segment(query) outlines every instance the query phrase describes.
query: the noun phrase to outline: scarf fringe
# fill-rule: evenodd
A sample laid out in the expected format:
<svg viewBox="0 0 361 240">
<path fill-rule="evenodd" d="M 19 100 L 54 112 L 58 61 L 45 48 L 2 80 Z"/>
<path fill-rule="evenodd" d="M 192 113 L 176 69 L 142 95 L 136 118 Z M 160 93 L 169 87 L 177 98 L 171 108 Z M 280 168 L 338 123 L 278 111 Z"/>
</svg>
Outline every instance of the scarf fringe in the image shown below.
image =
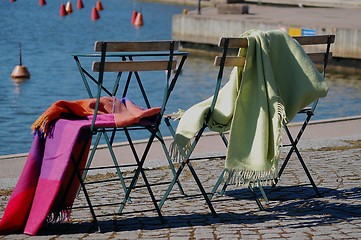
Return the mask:
<svg viewBox="0 0 361 240">
<path fill-rule="evenodd" d="M 178 109 L 178 110 L 177 112 L 173 112 L 172 115 L 172 119 L 175 121 L 179 121 L 182 117 L 185 112 L 186 111 L 182 109 Z"/>
<path fill-rule="evenodd" d="M 181 162 L 185 160 L 185 156 L 189 154 L 188 153 L 190 146 L 190 142 L 187 143 L 185 147 L 181 150 L 179 146 L 176 141 L 174 141 L 170 144 L 169 149 L 169 151 L 170 157 L 173 162 L 177 162 L 177 163 Z"/>
<path fill-rule="evenodd" d="M 55 212 L 52 212 L 48 214 L 46 221 L 48 223 L 54 223 L 69 222 L 70 220 L 71 213 L 71 209 L 68 209 L 59 211 Z"/>
<path fill-rule="evenodd" d="M 45 138 L 48 132 L 49 128 L 48 124 L 49 122 L 49 120 L 47 116 L 40 116 L 33 124 L 31 128 L 33 132 L 33 134 L 35 134 L 37 133 L 40 137 Z"/>
<path fill-rule="evenodd" d="M 275 156 L 278 160 L 280 157 L 280 148 L 283 144 L 282 143 L 282 135 L 284 130 L 284 126 L 287 122 L 288 121 L 287 118 L 284 105 L 283 104 L 279 102 L 277 106 L 278 115 L 279 121 L 279 129 L 278 136 L 276 144 L 277 148 L 275 154 Z"/>
<path fill-rule="evenodd" d="M 240 186 L 246 186 L 251 185 L 252 187 L 267 186 L 271 186 L 275 184 L 276 183 L 276 179 L 278 179 L 278 171 L 272 170 L 262 170 L 258 171 L 250 170 L 235 170 L 225 169 L 223 176 L 224 181 L 226 184 L 230 184 Z"/>
</svg>

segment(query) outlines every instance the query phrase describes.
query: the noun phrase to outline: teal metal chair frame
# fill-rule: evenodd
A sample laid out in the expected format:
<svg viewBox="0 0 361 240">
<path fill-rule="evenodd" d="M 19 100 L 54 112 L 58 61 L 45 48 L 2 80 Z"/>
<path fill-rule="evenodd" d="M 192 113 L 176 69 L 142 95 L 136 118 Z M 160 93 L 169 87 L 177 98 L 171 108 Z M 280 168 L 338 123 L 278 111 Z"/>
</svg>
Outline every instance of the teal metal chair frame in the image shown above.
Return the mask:
<svg viewBox="0 0 361 240">
<path fill-rule="evenodd" d="M 148 180 L 143 167 L 150 149 L 154 140 L 157 139 L 161 144 L 170 167 L 171 171 L 175 176 L 175 169 L 169 155 L 162 135 L 159 129 L 164 111 L 187 57 L 188 53 L 179 51 L 179 41 L 169 41 L 124 42 L 95 42 L 95 48 L 96 54 L 81 54 L 73 55 L 89 97 L 97 99 L 93 118 L 90 129 L 92 134 L 97 136 L 90 154 L 85 168 L 77 171 L 83 171 L 83 175 L 77 174 L 94 222 L 98 224 L 97 218 L 115 214 L 96 214 L 88 193 L 86 189 L 87 184 L 100 183 L 96 182 L 88 183 L 84 181 L 89 170 L 110 169 L 116 169 L 118 179 L 110 179 L 106 181 L 120 181 L 125 195 L 121 203 L 114 203 L 119 205 L 119 209 L 117 214 L 121 215 L 125 206 L 130 200 L 131 191 L 136 187 L 146 187 L 155 209 L 158 215 L 162 217 L 161 212 L 151 188 L 151 184 Z M 147 109 L 151 107 L 148 95 L 143 83 L 145 79 L 141 78 L 141 71 L 162 71 L 165 76 L 166 85 L 164 89 L 160 112 L 155 123 L 151 125 L 135 125 L 119 128 L 95 128 L 95 122 L 99 106 L 99 100 L 104 95 L 115 97 L 119 91 L 120 82 L 124 80 L 124 87 L 120 97 L 126 97 L 129 90 L 131 81 L 136 81 Z M 119 131 L 124 132 L 136 162 L 134 165 L 120 165 L 113 150 L 113 145 L 115 134 Z M 90 167 L 96 151 L 102 137 L 104 138 L 112 159 L 114 166 Z M 130 133 L 133 130 L 147 130 L 150 134 L 145 148 L 143 152 L 139 154 L 136 149 Z M 94 77 L 92 73 L 84 68 L 80 62 L 80 58 L 94 58 L 100 60 L 93 63 L 92 72 L 98 72 L 98 76 Z M 104 73 L 113 72 L 117 73 L 112 91 L 105 87 Z M 129 185 L 127 185 L 121 170 L 122 167 L 135 167 L 136 169 Z M 144 182 L 144 186 L 136 186 L 140 175 Z M 96 84 L 95 94 L 93 93 L 90 84 Z M 182 187 L 178 181 L 177 183 L 182 194 L 183 192 Z M 116 63 L 107 59 L 117 59 Z M 177 66 L 177 59 L 180 60 Z"/>
</svg>

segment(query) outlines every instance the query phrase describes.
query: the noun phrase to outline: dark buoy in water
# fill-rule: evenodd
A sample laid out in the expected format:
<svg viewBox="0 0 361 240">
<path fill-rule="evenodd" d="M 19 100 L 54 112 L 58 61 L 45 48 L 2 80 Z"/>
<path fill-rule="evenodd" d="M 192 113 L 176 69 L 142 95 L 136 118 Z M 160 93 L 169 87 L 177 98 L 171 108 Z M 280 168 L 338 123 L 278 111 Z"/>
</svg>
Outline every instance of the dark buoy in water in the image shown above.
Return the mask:
<svg viewBox="0 0 361 240">
<path fill-rule="evenodd" d="M 22 48 L 21 43 L 19 43 L 20 53 L 20 64 L 16 66 L 15 67 L 12 73 L 11 72 L 11 76 L 13 79 L 20 80 L 24 80 L 30 78 L 30 74 L 28 70 L 25 66 L 22 66 Z"/>
</svg>

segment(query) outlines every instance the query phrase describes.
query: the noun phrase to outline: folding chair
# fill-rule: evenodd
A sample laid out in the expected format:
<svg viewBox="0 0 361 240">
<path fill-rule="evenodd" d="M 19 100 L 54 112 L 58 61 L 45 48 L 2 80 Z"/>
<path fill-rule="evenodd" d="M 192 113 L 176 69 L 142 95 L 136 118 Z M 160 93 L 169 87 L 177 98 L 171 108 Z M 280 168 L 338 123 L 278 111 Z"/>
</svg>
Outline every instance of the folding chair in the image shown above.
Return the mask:
<svg viewBox="0 0 361 240">
<path fill-rule="evenodd" d="M 222 184 L 224 176 L 224 170 L 221 174 L 211 192 L 207 194 L 190 161 L 207 158 L 206 157 L 196 158 L 191 158 L 191 155 L 206 128 L 208 128 L 208 122 L 213 112 L 215 107 L 223 76 L 224 67 L 227 66 L 235 67 L 233 66 L 243 67 L 245 63 L 245 57 L 236 56 L 239 48 L 248 48 L 248 43 L 246 38 L 221 38 L 219 45 L 223 50 L 222 56 L 215 57 L 215 65 L 219 67 L 219 71 L 213 99 L 209 110 L 207 113 L 202 127 L 195 137 L 194 140 L 189 147 L 188 153 L 181 164 L 173 181 L 167 190 L 159 205 L 161 208 L 169 195 L 177 179 L 187 164 L 188 166 L 201 192 L 201 193 L 212 213 L 215 214 L 215 211 L 212 205 L 211 200 L 217 191 L 220 185 Z M 321 52 L 323 53 L 310 53 L 309 55 L 313 61 L 320 60 L 325 62 L 323 71 L 327 67 L 327 62 L 330 58 L 331 54 L 329 51 L 330 45 L 334 40 L 334 36 L 301 37 L 295 38 L 303 45 L 307 45 L 312 43 L 317 44 L 327 44 L 326 49 Z M 250 183 L 248 187 L 255 197 L 256 203 L 262 211 L 264 208 L 257 196 L 254 188 L 252 187 L 254 183 Z M 256 182 L 254 186 L 258 186 L 263 198 L 267 204 L 268 200 L 260 182 Z M 171 116 L 165 119 L 166 123 L 174 137 L 175 132 L 168 120 L 172 118 Z M 225 146 L 227 147 L 228 141 L 225 133 L 219 133 Z M 294 151 L 298 152 L 296 145 L 300 136 L 293 142 L 293 147 L 290 154 Z M 228 185 L 226 181 L 223 186 L 219 194 L 223 195 Z M 285 165 L 284 163 L 279 174 L 282 174 Z M 277 179 L 271 179 L 269 180 L 277 182 Z"/>
<path fill-rule="evenodd" d="M 326 70 L 328 63 L 332 58 L 332 52 L 330 51 L 331 45 L 335 40 L 335 35 L 321 35 L 317 36 L 307 36 L 293 37 L 298 43 L 304 47 L 308 55 L 313 62 L 318 68 L 322 74 L 323 78 L 325 78 Z M 288 124 L 284 125 L 285 131 L 288 137 L 290 144 L 283 144 L 282 147 L 290 147 L 289 151 L 279 170 L 278 177 L 272 181 L 274 182 L 273 188 L 277 184 L 281 176 L 293 153 L 297 153 L 296 154 L 313 188 L 317 195 L 321 195 L 320 194 L 317 187 L 297 147 L 297 145 L 309 122 L 312 116 L 314 115 L 319 98 L 309 106 L 304 108 L 297 113 L 306 117 L 305 118 L 304 121 L 299 130 L 296 136 L 297 137 L 293 137 L 287 125 Z M 215 194 L 219 187 L 223 179 L 223 175 L 221 175 L 214 187 L 211 196 Z M 220 192 L 222 196 L 227 188 L 227 184 L 224 184 Z M 264 191 L 260 187 L 264 200 L 268 201 Z M 241 48 L 242 44 L 242 39 L 238 39 L 238 44 L 235 45 Z M 230 40 L 237 42 L 237 39 Z M 260 208 L 262 208 L 260 204 Z"/>
<path fill-rule="evenodd" d="M 95 46 L 95 51 L 100 53 L 74 55 L 74 59 L 78 67 L 89 98 L 96 98 L 96 105 L 90 129 L 93 135 L 97 135 L 85 168 L 79 169 L 77 174 L 94 222 L 98 225 L 97 217 L 123 214 L 123 208 L 130 200 L 130 194 L 135 188 L 146 187 L 152 202 L 155 210 L 160 217 L 162 216 L 151 187 L 143 167 L 150 149 L 155 139 L 161 143 L 163 150 L 167 150 L 159 128 L 163 114 L 171 93 L 175 85 L 188 53 L 178 51 L 179 42 L 175 41 L 118 42 L 108 42 L 96 41 Z M 122 127 L 96 127 L 96 121 L 100 104 L 101 96 L 106 96 L 123 98 L 136 99 L 135 103 L 149 110 L 152 106 L 160 106 L 160 113 L 138 124 Z M 118 213 L 102 214 L 96 214 L 94 208 L 101 205 L 93 205 L 85 185 L 102 183 L 110 181 L 119 181 L 124 192 L 123 201 L 111 205 L 119 205 Z M 124 132 L 136 164 L 120 165 L 113 148 L 113 143 L 117 132 Z M 113 163 L 109 166 L 91 167 L 94 156 L 103 136 Z M 116 169 L 117 178 L 91 182 L 84 181 L 89 170 L 103 170 L 106 169 Z M 142 131 L 149 134 L 145 149 L 137 149 L 134 144 L 134 137 L 131 133 Z M 122 168 L 135 167 L 134 175 L 129 178 L 123 177 Z M 149 89 L 152 85 L 163 86 L 163 91 L 154 93 L 154 89 Z M 83 63 L 96 58 L 92 65 L 92 69 L 85 68 Z M 171 171 L 175 174 L 175 170 L 172 161 L 165 151 Z M 138 180 L 141 175 L 144 185 L 137 185 Z M 131 181 L 128 185 L 126 180 Z M 160 81 L 164 77 L 164 82 Z"/>
</svg>

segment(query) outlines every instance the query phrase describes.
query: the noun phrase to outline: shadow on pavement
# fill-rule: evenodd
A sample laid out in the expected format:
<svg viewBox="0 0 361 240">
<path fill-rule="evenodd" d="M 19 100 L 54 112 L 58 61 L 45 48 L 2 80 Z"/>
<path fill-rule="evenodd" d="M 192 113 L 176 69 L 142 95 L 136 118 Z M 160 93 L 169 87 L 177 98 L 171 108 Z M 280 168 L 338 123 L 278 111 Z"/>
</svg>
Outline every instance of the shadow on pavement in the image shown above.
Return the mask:
<svg viewBox="0 0 361 240">
<path fill-rule="evenodd" d="M 219 204 L 224 205 L 231 204 L 231 208 L 226 210 L 219 207 L 216 217 L 209 214 L 189 213 L 170 216 L 171 212 L 164 212 L 164 222 L 161 222 L 159 217 L 132 217 L 124 216 L 114 220 L 110 220 L 98 221 L 102 232 L 115 232 L 143 230 L 178 229 L 176 228 L 192 227 L 223 224 L 238 225 L 245 227 L 251 227 L 255 224 L 268 223 L 270 227 L 274 228 L 287 226 L 289 228 L 297 228 L 310 227 L 318 225 L 327 225 L 335 223 L 350 221 L 361 216 L 361 188 L 357 187 L 349 189 L 345 189 L 339 190 L 327 188 L 318 188 L 323 196 L 315 199 L 313 187 L 309 186 L 297 186 L 293 187 L 278 187 L 275 189 L 267 190 L 270 203 L 266 211 L 258 211 L 256 203 L 251 211 L 249 207 L 245 210 L 241 208 L 253 200 L 247 189 L 243 189 L 227 191 L 226 196 L 227 199 L 218 199 L 213 203 L 216 209 Z M 39 235 L 52 235 L 57 234 L 67 235 L 79 233 L 92 233 L 97 231 L 94 225 L 89 222 L 83 222 L 81 223 L 60 223 L 48 225 L 43 228 Z M 283 222 L 283 225 L 272 225 L 275 220 Z M 242 202 L 242 200 L 247 200 L 247 202 Z"/>
</svg>

